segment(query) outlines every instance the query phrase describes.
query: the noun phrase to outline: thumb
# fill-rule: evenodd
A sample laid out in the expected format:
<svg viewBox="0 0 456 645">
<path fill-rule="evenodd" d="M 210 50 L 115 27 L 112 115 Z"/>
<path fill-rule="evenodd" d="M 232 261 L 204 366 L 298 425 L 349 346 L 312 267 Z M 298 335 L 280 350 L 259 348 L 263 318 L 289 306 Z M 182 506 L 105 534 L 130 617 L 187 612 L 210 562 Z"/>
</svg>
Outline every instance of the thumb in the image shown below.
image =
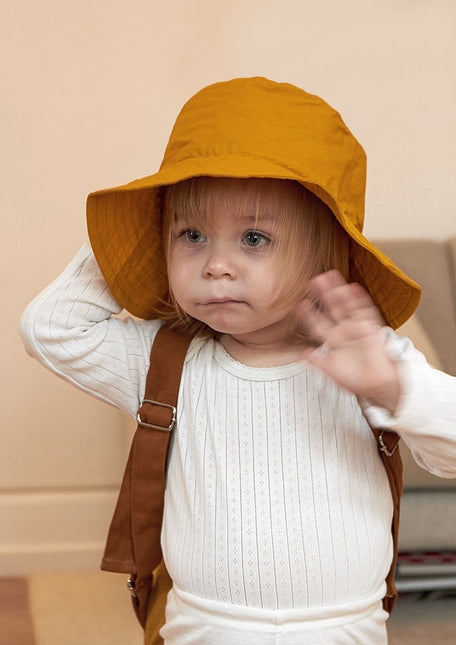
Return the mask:
<svg viewBox="0 0 456 645">
<path fill-rule="evenodd" d="M 327 346 L 323 344 L 316 348 L 308 348 L 303 351 L 301 356 L 302 360 L 306 361 L 316 367 L 326 372 L 327 365 L 330 360 L 330 351 Z"/>
</svg>

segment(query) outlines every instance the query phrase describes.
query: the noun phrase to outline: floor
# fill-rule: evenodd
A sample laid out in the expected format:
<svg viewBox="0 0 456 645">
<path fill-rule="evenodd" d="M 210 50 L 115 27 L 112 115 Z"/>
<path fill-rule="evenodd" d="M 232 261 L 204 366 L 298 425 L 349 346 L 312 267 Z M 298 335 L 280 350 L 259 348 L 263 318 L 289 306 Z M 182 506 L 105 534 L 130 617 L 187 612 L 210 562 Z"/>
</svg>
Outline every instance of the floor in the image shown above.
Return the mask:
<svg viewBox="0 0 456 645">
<path fill-rule="evenodd" d="M 99 572 L 81 573 L 57 573 L 35 574 L 26 578 L 0 578 L 0 645 L 142 645 L 142 632 L 131 609 L 124 576 Z M 403 594 L 389 622 L 389 645 L 456 645 L 456 590 L 423 594 Z"/>
</svg>

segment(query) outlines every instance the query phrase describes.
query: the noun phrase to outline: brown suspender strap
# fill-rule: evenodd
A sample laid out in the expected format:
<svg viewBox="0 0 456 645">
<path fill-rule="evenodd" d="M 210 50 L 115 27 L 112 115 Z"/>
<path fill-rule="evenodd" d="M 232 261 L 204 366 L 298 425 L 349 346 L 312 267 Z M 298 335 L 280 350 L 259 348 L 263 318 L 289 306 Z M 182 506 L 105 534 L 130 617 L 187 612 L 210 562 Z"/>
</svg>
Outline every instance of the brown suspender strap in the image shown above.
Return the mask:
<svg viewBox="0 0 456 645">
<path fill-rule="evenodd" d="M 373 433 L 377 440 L 379 454 L 385 468 L 389 483 L 393 502 L 393 516 L 392 525 L 393 547 L 393 560 L 388 574 L 386 579 L 387 587 L 386 595 L 383 600 L 383 608 L 389 613 L 391 613 L 396 603 L 398 595 L 394 580 L 395 578 L 398 554 L 398 543 L 400 504 L 403 486 L 402 474 L 403 468 L 399 448 L 400 437 L 396 433 L 381 429 L 371 428 Z"/>
<path fill-rule="evenodd" d="M 191 338 L 177 333 L 163 325 L 157 334 L 152 348 L 144 400 L 138 412 L 138 425 L 132 444 L 116 507 L 109 531 L 101 568 L 108 571 L 132 574 L 131 585 L 136 610 L 141 624 L 145 623 L 148 597 L 152 580 L 152 572 L 162 559 L 160 537 L 163 514 L 166 467 L 171 434 L 176 420 L 176 404 L 184 361 Z"/>
</svg>

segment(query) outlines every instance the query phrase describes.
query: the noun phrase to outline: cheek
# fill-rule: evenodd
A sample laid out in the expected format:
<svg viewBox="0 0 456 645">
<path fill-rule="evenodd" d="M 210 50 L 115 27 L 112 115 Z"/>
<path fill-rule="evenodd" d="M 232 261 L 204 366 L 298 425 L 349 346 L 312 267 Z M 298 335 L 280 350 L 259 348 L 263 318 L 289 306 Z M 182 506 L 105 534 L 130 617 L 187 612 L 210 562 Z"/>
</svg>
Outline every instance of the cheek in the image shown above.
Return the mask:
<svg viewBox="0 0 456 645">
<path fill-rule="evenodd" d="M 261 269 L 254 272 L 251 276 L 251 280 L 254 284 L 254 291 L 264 294 L 276 295 L 278 291 L 281 291 L 283 287 L 282 282 L 279 278 L 274 264 L 271 262 L 264 265 Z"/>
<path fill-rule="evenodd" d="M 182 254 L 178 253 L 174 253 L 171 251 L 169 255 L 168 264 L 168 278 L 170 291 L 172 292 L 174 297 L 180 306 L 184 305 L 186 297 L 189 293 L 189 288 L 193 283 L 192 277 L 193 273 L 191 262 L 182 257 Z"/>
<path fill-rule="evenodd" d="M 295 282 L 290 275 L 278 275 L 277 271 L 265 271 L 258 275 L 251 292 L 254 296 L 259 306 L 261 301 L 265 311 L 275 311 L 279 314 L 287 312 L 295 305 L 297 300 L 294 294 Z"/>
</svg>

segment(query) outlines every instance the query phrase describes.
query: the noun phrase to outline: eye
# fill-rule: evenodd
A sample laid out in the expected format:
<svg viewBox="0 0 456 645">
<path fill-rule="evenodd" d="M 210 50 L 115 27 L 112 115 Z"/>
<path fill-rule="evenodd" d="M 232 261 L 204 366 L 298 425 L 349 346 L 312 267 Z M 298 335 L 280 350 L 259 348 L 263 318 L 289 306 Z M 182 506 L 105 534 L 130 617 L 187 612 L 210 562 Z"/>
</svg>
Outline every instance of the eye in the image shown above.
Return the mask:
<svg viewBox="0 0 456 645">
<path fill-rule="evenodd" d="M 248 246 L 253 247 L 261 247 L 270 244 L 271 240 L 269 237 L 257 231 L 253 230 L 247 232 L 244 236 L 242 242 Z"/>
<path fill-rule="evenodd" d="M 183 235 L 185 239 L 185 240 L 193 244 L 206 241 L 206 240 L 205 236 L 201 234 L 198 230 L 188 229 L 183 232 Z"/>
</svg>

